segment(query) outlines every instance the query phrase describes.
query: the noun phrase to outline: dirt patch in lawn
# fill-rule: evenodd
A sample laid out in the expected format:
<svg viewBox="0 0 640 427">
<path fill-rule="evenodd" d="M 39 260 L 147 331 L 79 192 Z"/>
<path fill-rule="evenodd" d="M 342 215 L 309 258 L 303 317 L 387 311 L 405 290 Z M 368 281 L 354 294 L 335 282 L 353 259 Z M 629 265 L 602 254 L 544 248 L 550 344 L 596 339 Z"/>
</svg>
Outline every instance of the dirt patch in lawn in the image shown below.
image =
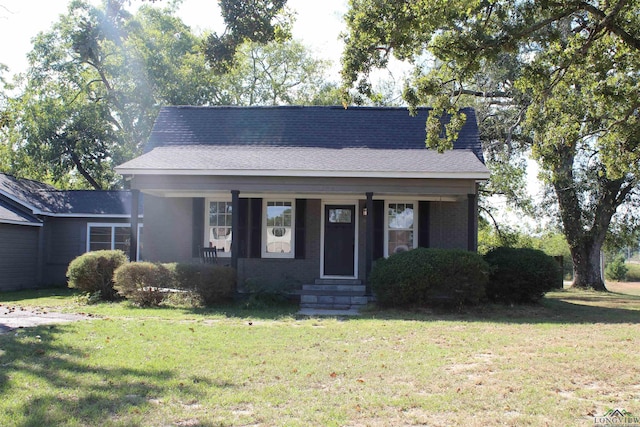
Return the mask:
<svg viewBox="0 0 640 427">
<path fill-rule="evenodd" d="M 43 325 L 65 323 L 82 320 L 90 319 L 92 315 L 69 314 L 63 313 L 51 312 L 45 309 L 31 308 L 26 308 L 14 305 L 0 304 L 0 334 L 19 328 L 33 327 Z"/>
</svg>

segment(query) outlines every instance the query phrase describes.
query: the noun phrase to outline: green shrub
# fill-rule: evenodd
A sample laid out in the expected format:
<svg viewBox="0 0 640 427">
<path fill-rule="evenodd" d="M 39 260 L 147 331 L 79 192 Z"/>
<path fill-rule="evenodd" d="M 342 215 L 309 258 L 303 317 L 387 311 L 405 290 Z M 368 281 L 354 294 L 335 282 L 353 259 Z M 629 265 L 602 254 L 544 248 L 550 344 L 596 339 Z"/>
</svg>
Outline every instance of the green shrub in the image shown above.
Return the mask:
<svg viewBox="0 0 640 427">
<path fill-rule="evenodd" d="M 173 280 L 171 273 L 167 268 L 160 264 L 155 264 L 148 262 L 135 262 L 122 265 L 115 270 L 113 278 L 114 283 L 114 287 L 120 295 L 140 306 L 157 306 L 162 302 L 166 294 L 166 288 L 171 288 Z"/>
<path fill-rule="evenodd" d="M 640 282 L 640 264 L 634 263 L 628 263 L 624 265 L 627 267 L 626 280 L 630 282 Z"/>
<path fill-rule="evenodd" d="M 610 280 L 618 281 L 622 281 L 626 280 L 628 269 L 625 263 L 625 258 L 622 254 L 618 254 L 613 260 L 606 265 L 605 270 L 605 277 Z"/>
<path fill-rule="evenodd" d="M 235 270 L 229 267 L 206 264 L 186 264 L 178 263 L 171 267 L 174 271 L 176 287 L 179 289 L 196 292 L 200 297 L 205 305 L 211 305 L 230 301 L 234 299 L 236 288 L 236 275 Z"/>
<path fill-rule="evenodd" d="M 384 306 L 404 307 L 447 304 L 453 305 L 476 304 L 485 297 L 485 285 L 487 281 L 488 267 L 480 255 L 467 251 L 424 248 L 420 248 L 395 254 L 386 259 L 377 260 L 370 276 L 372 288 L 377 298 L 378 303 Z"/>
<path fill-rule="evenodd" d="M 100 298 L 108 301 L 117 299 L 118 295 L 113 286 L 113 274 L 116 269 L 128 261 L 127 257 L 123 251 L 117 250 L 102 250 L 84 253 L 72 260 L 67 269 L 68 286 L 79 290 L 86 293 L 95 294 L 99 292 Z"/>
<path fill-rule="evenodd" d="M 555 288 L 559 288 L 562 282 L 562 275 L 559 264 L 550 256 L 539 250 L 524 248 L 515 248 L 501 247 L 488 252 L 484 257 L 491 268 L 490 278 L 487 287 L 487 295 L 489 299 L 496 302 L 513 303 L 523 303 L 534 302 L 540 299 L 546 292 Z"/>
</svg>

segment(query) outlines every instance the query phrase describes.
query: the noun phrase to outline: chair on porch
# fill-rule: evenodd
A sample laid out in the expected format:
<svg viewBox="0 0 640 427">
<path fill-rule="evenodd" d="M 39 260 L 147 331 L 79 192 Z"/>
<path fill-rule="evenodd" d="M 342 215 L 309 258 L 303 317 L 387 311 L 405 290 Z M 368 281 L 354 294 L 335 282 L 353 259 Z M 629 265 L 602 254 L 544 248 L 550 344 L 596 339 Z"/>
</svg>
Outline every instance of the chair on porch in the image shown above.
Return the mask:
<svg viewBox="0 0 640 427">
<path fill-rule="evenodd" d="M 201 262 L 204 264 L 217 264 L 217 249 L 214 245 L 214 247 L 204 247 L 200 249 L 200 254 Z"/>
</svg>

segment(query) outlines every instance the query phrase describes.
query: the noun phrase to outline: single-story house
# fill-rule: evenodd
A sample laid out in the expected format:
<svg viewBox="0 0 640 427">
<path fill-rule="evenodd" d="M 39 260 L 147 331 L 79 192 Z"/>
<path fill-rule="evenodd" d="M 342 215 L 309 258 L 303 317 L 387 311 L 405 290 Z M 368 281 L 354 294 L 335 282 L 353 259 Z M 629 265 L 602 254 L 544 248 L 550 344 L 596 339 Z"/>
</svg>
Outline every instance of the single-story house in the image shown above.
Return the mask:
<svg viewBox="0 0 640 427">
<path fill-rule="evenodd" d="M 419 109 L 415 117 L 404 108 L 340 107 L 211 107 L 169 106 L 161 109 L 150 135 L 144 154 L 115 168 L 130 182 L 131 191 L 144 193 L 145 213 L 144 258 L 151 261 L 197 261 L 203 247 L 216 247 L 219 261 L 237 269 L 239 289 L 247 285 L 279 285 L 307 292 L 308 301 L 329 286 L 335 294 L 353 284 L 367 294 L 366 281 L 375 259 L 418 247 L 477 249 L 477 183 L 489 178 L 489 172 L 484 163 L 475 112 L 465 108 L 466 123 L 460 132 L 452 150 L 442 153 L 425 148 L 425 122 L 430 109 Z"/>
<path fill-rule="evenodd" d="M 109 191 L 59 190 L 47 184 L 0 173 L 0 291 L 14 290 L 54 285 L 64 285 L 66 281 L 66 270 L 70 261 L 79 255 L 91 250 L 106 249 L 121 249 L 130 254 L 130 230 L 132 201 L 130 191 Z M 138 236 L 142 238 L 142 206 L 138 207 Z M 136 245 L 136 252 L 140 255 L 140 245 Z"/>
</svg>

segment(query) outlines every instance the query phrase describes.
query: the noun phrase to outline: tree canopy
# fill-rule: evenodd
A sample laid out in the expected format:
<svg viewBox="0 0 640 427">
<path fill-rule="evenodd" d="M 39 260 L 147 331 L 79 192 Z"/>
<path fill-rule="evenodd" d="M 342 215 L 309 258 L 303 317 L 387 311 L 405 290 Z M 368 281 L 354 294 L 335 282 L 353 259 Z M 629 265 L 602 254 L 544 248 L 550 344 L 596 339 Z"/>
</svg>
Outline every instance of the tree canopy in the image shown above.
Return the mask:
<svg viewBox="0 0 640 427">
<path fill-rule="evenodd" d="M 427 104 L 435 108 L 427 123 L 427 146 L 440 150 L 449 149 L 461 122 L 458 111 L 460 104 L 478 104 L 483 122 L 497 119 L 497 131 L 483 136 L 490 159 L 496 153 L 504 160 L 529 150 L 540 165 L 544 179 L 552 188 L 565 236 L 569 244 L 576 272 L 573 285 L 604 289 L 599 262 L 600 250 L 619 206 L 635 202 L 640 176 L 640 2 L 636 0 L 598 1 L 505 1 L 501 0 L 449 1 L 432 0 L 383 2 L 375 0 L 351 0 L 347 17 L 348 31 L 343 59 L 343 76 L 347 89 L 353 85 L 366 93 L 368 75 L 376 68 L 386 66 L 391 55 L 415 62 L 415 73 L 404 91 L 404 97 L 411 107 Z M 446 129 L 441 129 L 439 117 L 447 112 L 455 117 Z"/>
<path fill-rule="evenodd" d="M 110 1 L 101 6 L 94 6 L 82 0 L 75 0 L 70 3 L 67 14 L 60 17 L 49 30 L 38 35 L 28 56 L 30 69 L 18 78 L 15 96 L 0 97 L 2 143 L 0 150 L 0 169 L 30 178 L 43 180 L 67 188 L 116 188 L 122 185 L 114 167 L 140 153 L 161 105 L 256 105 L 294 103 L 320 103 L 337 99 L 337 89 L 322 78 L 328 63 L 313 58 L 304 46 L 293 40 L 282 43 L 243 42 L 235 52 L 232 64 L 224 74 L 215 70 L 206 54 L 208 41 L 207 35 L 198 36 L 176 16 L 173 4 L 163 8 L 142 5 L 134 15 L 125 9 L 126 1 Z M 253 28 L 236 27 L 236 33 Z M 254 33 L 250 38 L 259 39 Z"/>
</svg>

